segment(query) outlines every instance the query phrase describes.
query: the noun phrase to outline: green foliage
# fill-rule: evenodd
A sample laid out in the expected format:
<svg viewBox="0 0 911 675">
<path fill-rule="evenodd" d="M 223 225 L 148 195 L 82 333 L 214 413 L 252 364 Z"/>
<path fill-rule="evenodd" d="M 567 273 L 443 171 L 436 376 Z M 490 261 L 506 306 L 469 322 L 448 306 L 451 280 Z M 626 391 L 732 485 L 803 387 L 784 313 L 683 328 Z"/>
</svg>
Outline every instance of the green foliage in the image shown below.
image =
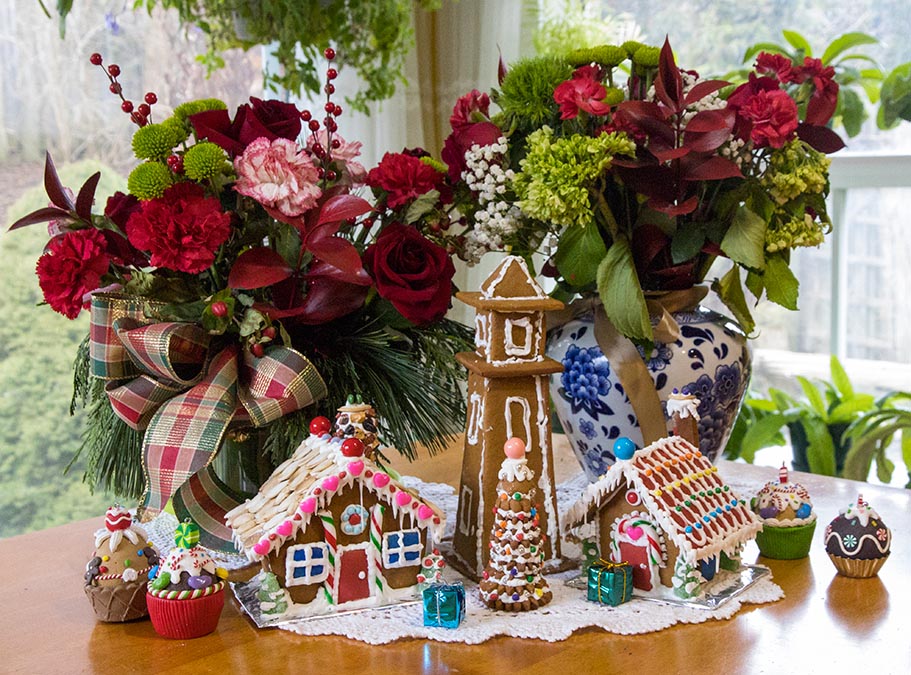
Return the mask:
<svg viewBox="0 0 911 675">
<path fill-rule="evenodd" d="M 606 314 L 613 324 L 620 332 L 636 342 L 652 342 L 653 335 L 644 295 L 638 280 L 632 252 L 628 241 L 624 238 L 617 238 L 613 242 L 597 270 L 597 286 Z"/>
<path fill-rule="evenodd" d="M 757 397 L 751 393 L 745 401 L 726 449 L 726 457 L 733 459 L 739 457 L 751 463 L 757 450 L 774 445 L 784 445 L 783 428 L 788 427 L 794 457 L 793 466 L 797 470 L 829 475 L 836 475 L 855 480 L 866 480 L 874 463 L 879 480 L 888 483 L 894 470 L 894 463 L 886 457 L 886 450 L 899 433 L 901 440 L 902 457 L 909 472 L 909 484 L 905 487 L 911 487 L 911 411 L 906 406 L 911 400 L 910 392 L 893 392 L 877 400 L 870 394 L 857 393 L 838 359 L 833 355 L 830 360 L 831 381 L 814 383 L 803 377 L 797 378 L 804 396 L 798 400 L 777 389 L 769 389 L 768 398 Z"/>
</svg>

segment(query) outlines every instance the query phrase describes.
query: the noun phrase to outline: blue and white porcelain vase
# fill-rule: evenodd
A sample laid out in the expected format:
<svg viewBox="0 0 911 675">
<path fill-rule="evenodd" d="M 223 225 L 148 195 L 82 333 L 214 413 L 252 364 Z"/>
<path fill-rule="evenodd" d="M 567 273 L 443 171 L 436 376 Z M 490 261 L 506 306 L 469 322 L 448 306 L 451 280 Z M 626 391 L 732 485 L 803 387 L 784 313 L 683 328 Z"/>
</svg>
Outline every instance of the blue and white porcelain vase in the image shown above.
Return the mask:
<svg viewBox="0 0 911 675">
<path fill-rule="evenodd" d="M 666 401 L 675 388 L 698 397 L 700 450 L 713 462 L 729 437 L 747 387 L 751 370 L 751 357 L 745 334 L 731 319 L 707 309 L 697 308 L 692 311 L 671 313 L 679 326 L 679 339 L 669 343 L 658 342 L 650 354 L 640 353 L 653 381 L 666 417 Z M 549 332 L 547 346 L 547 355 L 563 363 L 565 371 L 551 376 L 550 391 L 558 418 L 589 480 L 596 481 L 614 461 L 613 444 L 618 437 L 627 436 L 641 448 L 643 439 L 635 412 L 614 370 L 595 340 L 593 313 L 588 312 Z M 666 418 L 669 433 L 672 422 Z"/>
</svg>

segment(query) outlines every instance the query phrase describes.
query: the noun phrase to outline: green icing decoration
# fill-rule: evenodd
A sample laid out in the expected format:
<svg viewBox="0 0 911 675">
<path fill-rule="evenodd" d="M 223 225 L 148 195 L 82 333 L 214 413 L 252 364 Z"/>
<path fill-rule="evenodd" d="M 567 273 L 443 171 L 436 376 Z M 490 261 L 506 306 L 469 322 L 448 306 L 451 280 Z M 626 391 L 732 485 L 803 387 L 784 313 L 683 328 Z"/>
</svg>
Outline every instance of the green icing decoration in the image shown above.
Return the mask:
<svg viewBox="0 0 911 675">
<path fill-rule="evenodd" d="M 260 602 L 261 611 L 265 614 L 271 614 L 278 615 L 283 613 L 287 610 L 288 606 L 284 589 L 280 585 L 276 576 L 274 573 L 269 572 L 264 575 L 258 592 L 257 597 Z"/>
<path fill-rule="evenodd" d="M 163 590 L 167 588 L 170 584 L 170 572 L 162 571 L 151 583 L 152 589 L 157 590 Z"/>
</svg>

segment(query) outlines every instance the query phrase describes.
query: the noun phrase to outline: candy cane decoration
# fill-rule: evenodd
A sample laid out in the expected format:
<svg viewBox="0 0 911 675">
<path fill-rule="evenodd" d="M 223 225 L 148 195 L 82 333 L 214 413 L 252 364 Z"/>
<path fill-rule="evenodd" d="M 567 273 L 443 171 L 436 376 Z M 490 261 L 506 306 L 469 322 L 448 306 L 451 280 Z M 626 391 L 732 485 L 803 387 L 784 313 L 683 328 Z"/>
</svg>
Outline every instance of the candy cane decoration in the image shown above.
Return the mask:
<svg viewBox="0 0 911 675">
<path fill-rule="evenodd" d="M 327 545 L 328 553 L 328 566 L 329 572 L 323 587 L 326 598 L 329 604 L 335 604 L 333 596 L 334 587 L 335 563 L 337 548 L 337 536 L 335 522 L 332 514 L 328 511 L 320 511 L 318 515 L 322 522 L 324 533 L 324 540 Z"/>
<path fill-rule="evenodd" d="M 657 573 L 658 568 L 662 566 L 664 555 L 664 549 L 660 540 L 661 538 L 653 524 L 637 511 L 633 511 L 628 518 L 621 517 L 614 521 L 612 530 L 615 534 L 611 542 L 612 557 L 614 562 L 623 562 L 620 558 L 619 539 L 623 536 L 629 543 L 637 543 L 638 539 L 644 536 L 647 544 L 646 548 L 650 564 L 653 569 L 653 574 Z M 639 528 L 639 534 L 635 537 L 629 533 L 629 528 Z"/>
<path fill-rule="evenodd" d="M 382 595 L 384 591 L 384 578 L 382 572 L 383 568 L 382 555 L 382 541 L 383 531 L 382 526 L 383 514 L 386 508 L 381 504 L 377 503 L 372 507 L 370 515 L 370 540 L 374 550 L 376 574 L 375 579 L 379 595 Z"/>
</svg>

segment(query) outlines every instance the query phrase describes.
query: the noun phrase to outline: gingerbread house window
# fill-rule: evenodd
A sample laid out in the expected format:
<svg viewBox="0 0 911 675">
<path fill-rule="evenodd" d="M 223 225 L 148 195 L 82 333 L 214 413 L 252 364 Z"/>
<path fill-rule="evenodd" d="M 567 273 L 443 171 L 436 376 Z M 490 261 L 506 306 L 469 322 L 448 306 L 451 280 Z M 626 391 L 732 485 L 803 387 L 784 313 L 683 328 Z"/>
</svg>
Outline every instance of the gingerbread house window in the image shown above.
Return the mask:
<svg viewBox="0 0 911 675">
<path fill-rule="evenodd" d="M 477 313 L 475 318 L 476 330 L 476 337 L 475 342 L 478 349 L 485 348 L 488 344 L 488 339 L 487 330 L 488 324 L 486 315 L 481 312 Z"/>
<path fill-rule="evenodd" d="M 530 317 L 522 317 L 517 319 L 511 319 L 507 318 L 505 321 L 505 350 L 507 355 L 512 356 L 530 356 L 533 342 L 533 326 Z"/>
<path fill-rule="evenodd" d="M 479 393 L 475 392 L 471 394 L 469 402 L 469 421 L 467 433 L 467 438 L 470 444 L 475 445 L 478 441 L 478 435 L 483 414 L 483 400 Z"/>
<path fill-rule="evenodd" d="M 407 529 L 385 534 L 383 538 L 383 545 L 382 554 L 384 567 L 389 568 L 407 567 L 420 563 L 423 551 L 423 547 L 419 529 Z"/>
<path fill-rule="evenodd" d="M 289 547 L 286 557 L 286 586 L 320 583 L 326 580 L 330 571 L 330 567 L 328 555 L 328 548 L 325 543 L 320 542 L 308 544 L 298 545 Z"/>
<path fill-rule="evenodd" d="M 524 441 L 530 450 L 531 448 L 531 408 L 528 401 L 525 397 L 517 396 L 510 396 L 506 398 L 505 407 L 505 416 L 507 431 L 507 438 L 517 437 Z"/>
<path fill-rule="evenodd" d="M 460 507 L 459 530 L 466 535 L 470 535 L 471 525 L 471 518 L 475 510 L 472 502 L 473 492 L 468 486 L 462 484 L 459 503 Z"/>
</svg>

